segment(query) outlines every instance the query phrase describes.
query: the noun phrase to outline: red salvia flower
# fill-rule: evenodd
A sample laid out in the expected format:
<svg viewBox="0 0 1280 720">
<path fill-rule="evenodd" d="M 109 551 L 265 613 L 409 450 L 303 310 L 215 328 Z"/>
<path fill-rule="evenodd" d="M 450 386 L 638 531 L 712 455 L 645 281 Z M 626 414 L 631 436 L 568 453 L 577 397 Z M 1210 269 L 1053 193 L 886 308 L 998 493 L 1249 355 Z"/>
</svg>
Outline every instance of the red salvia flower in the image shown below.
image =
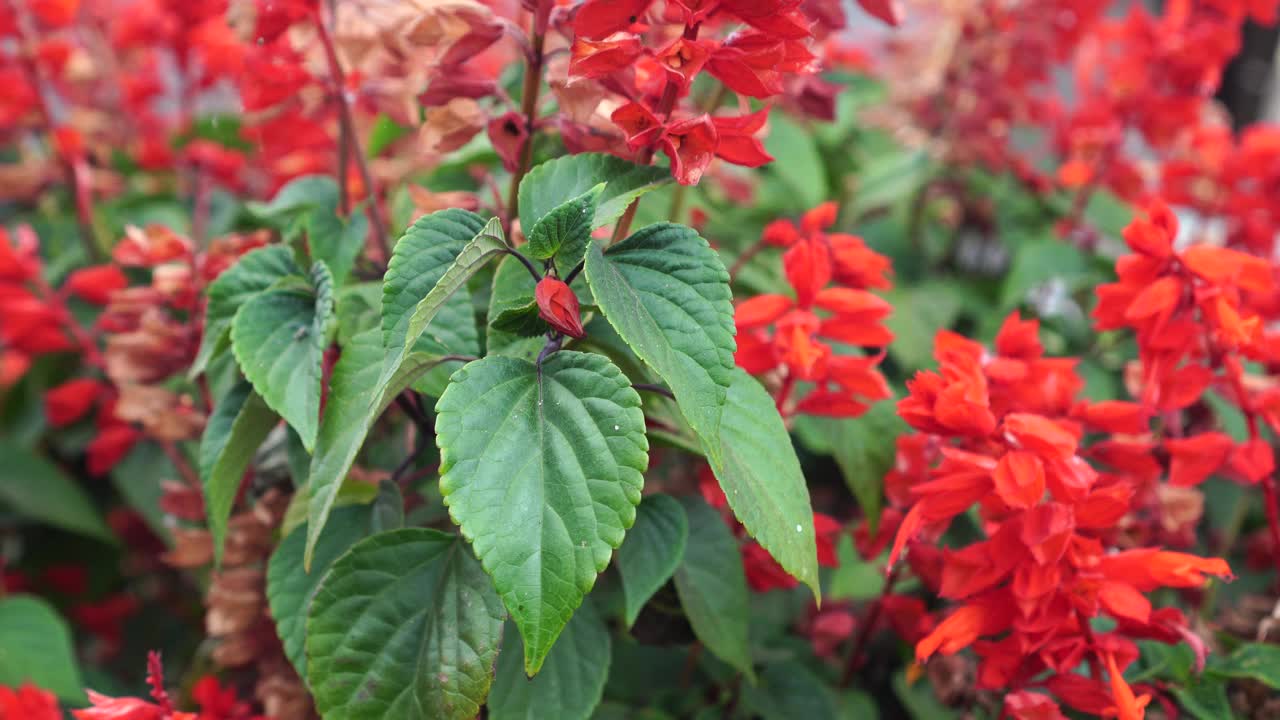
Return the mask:
<svg viewBox="0 0 1280 720">
<path fill-rule="evenodd" d="M 558 331 L 577 339 L 585 337 L 585 332 L 581 323 L 578 299 L 570 287 L 562 281 L 551 277 L 544 277 L 535 287 L 535 297 L 539 310 L 539 316 Z"/>
</svg>

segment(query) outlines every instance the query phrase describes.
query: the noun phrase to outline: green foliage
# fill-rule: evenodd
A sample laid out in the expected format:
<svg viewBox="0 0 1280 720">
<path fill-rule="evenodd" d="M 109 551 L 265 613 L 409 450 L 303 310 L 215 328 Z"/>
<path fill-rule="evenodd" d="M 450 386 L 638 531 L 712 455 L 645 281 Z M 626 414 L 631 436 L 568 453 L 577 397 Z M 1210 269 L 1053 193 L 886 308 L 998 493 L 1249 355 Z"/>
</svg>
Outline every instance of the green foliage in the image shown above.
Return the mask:
<svg viewBox="0 0 1280 720">
<path fill-rule="evenodd" d="M 1257 643 L 1246 643 L 1224 658 L 1215 657 L 1207 666 L 1206 675 L 1224 678 L 1239 678 L 1255 680 L 1274 690 L 1280 690 L 1280 645 Z"/>
<path fill-rule="evenodd" d="M 330 329 L 335 316 L 332 277 L 323 263 L 316 263 L 311 269 L 308 287 L 287 286 L 265 291 L 250 298 L 236 313 L 231 329 L 232 349 L 244 374 L 268 406 L 286 420 L 298 434 L 308 451 L 314 447 L 319 422 L 322 363 Z"/>
<path fill-rule="evenodd" d="M 896 447 L 894 440 L 906 430 L 905 423 L 899 418 L 893 401 L 887 400 L 873 405 L 866 413 L 856 419 L 833 419 L 823 424 L 827 431 L 832 452 L 847 485 L 857 500 L 871 532 L 877 530 L 882 504 L 882 481 L 885 474 L 893 465 Z"/>
<path fill-rule="evenodd" d="M 70 629 L 62 618 L 46 601 L 31 595 L 17 595 L 0 600 L 0 686 L 16 687 L 28 682 L 54 693 L 63 701 L 79 704 L 85 702 L 84 684 L 75 658 Z"/>
<path fill-rule="evenodd" d="M 279 420 L 248 382 L 240 381 L 216 404 L 214 413 L 210 416 L 200 443 L 199 470 L 203 486 L 207 521 L 211 533 L 215 558 L 220 563 L 228 520 L 242 480 L 255 452 Z"/>
<path fill-rule="evenodd" d="M 379 340 L 379 331 L 375 328 L 361 334 L 345 347 L 330 380 L 330 397 L 326 404 L 308 474 L 308 531 L 304 564 L 310 566 L 315 548 L 346 475 L 357 456 L 372 425 L 388 404 L 417 377 L 441 362 L 440 357 L 426 353 L 412 352 L 402 362 L 396 375 L 383 384 L 381 361 L 385 352 Z"/>
<path fill-rule="evenodd" d="M 717 657 L 750 677 L 754 677 L 749 638 L 748 591 L 736 541 L 717 513 L 699 498 L 682 498 L 681 502 L 688 516 L 689 538 L 681 565 L 674 578 L 681 604 L 696 636 Z"/>
<path fill-rule="evenodd" d="M 592 232 L 594 216 L 600 196 L 607 185 L 602 182 L 582 195 L 554 208 L 534 224 L 527 234 L 528 242 L 523 251 L 532 258 L 538 260 L 556 259 L 565 273 L 583 259 Z"/>
<path fill-rule="evenodd" d="M 197 356 L 189 372 L 192 377 L 202 373 L 213 358 L 229 347 L 229 335 L 233 319 L 238 311 L 246 302 L 288 277 L 302 277 L 303 271 L 297 264 L 290 249 L 283 245 L 272 245 L 251 251 L 240 258 L 238 262 L 219 275 L 208 287 L 205 326 Z"/>
<path fill-rule="evenodd" d="M 465 720 L 475 717 L 488 692 L 502 635 L 503 609 L 485 574 L 460 538 L 434 530 L 411 528 L 378 534 L 356 544 L 335 563 L 311 601 L 306 633 L 307 677 L 321 714 L 353 720 L 426 717 Z"/>
<path fill-rule="evenodd" d="M 612 155 L 600 153 L 581 153 L 551 160 L 535 167 L 522 179 L 518 192 L 519 216 L 522 229 L 530 229 L 554 209 L 575 198 L 579 198 L 600 184 L 605 182 L 605 188 L 599 193 L 591 227 L 596 228 L 616 220 L 631 202 L 654 189 L 670 182 L 670 173 L 661 168 L 635 165 Z"/>
<path fill-rule="evenodd" d="M 332 564 L 358 541 L 370 533 L 370 512 L 368 507 L 356 505 L 335 510 L 328 531 L 322 536 L 317 546 L 309 571 L 304 567 L 303 558 L 307 535 L 305 525 L 299 526 L 288 534 L 272 554 L 268 565 L 266 592 L 272 617 L 276 619 L 276 631 L 280 638 L 286 655 L 301 677 L 307 677 L 305 652 L 306 620 L 314 595 Z"/>
<path fill-rule="evenodd" d="M 114 537 L 91 500 L 74 480 L 68 476 L 58 467 L 31 450 L 5 438 L 0 439 L 0 504 L 23 518 L 37 521 L 67 531 L 114 543 Z"/>
<path fill-rule="evenodd" d="M 634 521 L 648 455 L 640 398 L 622 373 L 601 355 L 561 351 L 538 366 L 515 358 L 491 357 L 472 363 L 457 372 L 437 405 L 437 439 L 441 452 L 441 491 L 452 516 L 472 545 L 524 637 L 526 671 L 536 673 L 557 637 Z"/>
<path fill-rule="evenodd" d="M 671 578 L 683 559 L 689 531 L 687 514 L 676 499 L 660 494 L 647 496 L 638 507 L 635 523 L 617 552 L 614 561 L 621 577 L 625 603 L 625 622 L 628 627 L 634 624 L 645 603 Z"/>
<path fill-rule="evenodd" d="M 552 717 L 562 720 L 587 720 L 600 701 L 610 669 L 611 639 L 606 626 L 588 601 L 583 605 L 564 629 L 561 639 L 547 657 L 541 672 L 531 679 L 526 678 L 520 661 L 522 642 L 520 635 L 508 624 L 488 706 L 491 720 L 536 720 Z"/>
<path fill-rule="evenodd" d="M 810 588 L 816 598 L 820 597 L 813 514 L 804 477 L 787 431 L 775 407 L 774 400 L 755 379 L 739 368 L 734 368 L 718 439 L 721 452 L 713 454 L 704 440 L 709 461 L 732 510 L 748 531 L 784 569 Z"/>
<path fill-rule="evenodd" d="M 588 250 L 585 272 L 598 306 L 629 347 L 669 385 L 686 419 L 702 439 L 711 458 L 720 455 L 719 425 L 733 375 L 734 325 L 727 271 L 705 240 L 690 228 L 669 223 L 645 227 L 606 253 L 597 245 Z"/>
</svg>

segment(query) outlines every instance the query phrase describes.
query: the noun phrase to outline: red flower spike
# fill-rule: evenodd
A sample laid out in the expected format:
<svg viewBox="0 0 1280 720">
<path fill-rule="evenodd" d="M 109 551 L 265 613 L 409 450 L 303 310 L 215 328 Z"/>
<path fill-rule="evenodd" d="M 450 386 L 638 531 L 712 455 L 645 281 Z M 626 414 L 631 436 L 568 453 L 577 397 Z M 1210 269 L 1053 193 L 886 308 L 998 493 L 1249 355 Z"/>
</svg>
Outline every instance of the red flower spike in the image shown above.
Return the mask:
<svg viewBox="0 0 1280 720">
<path fill-rule="evenodd" d="M 1142 720 L 1144 716 L 1144 709 L 1151 699 L 1149 693 L 1137 697 L 1124 679 L 1113 655 L 1109 653 L 1106 655 L 1107 669 L 1110 680 L 1112 694 L 1114 702 L 1114 711 L 1108 710 L 1105 714 L 1109 716 L 1113 715 L 1119 720 Z"/>
<path fill-rule="evenodd" d="M 1004 419 L 1004 435 L 1018 447 L 1028 449 L 1046 459 L 1066 459 L 1075 453 L 1077 441 L 1076 436 L 1048 418 L 1026 413 L 1012 413 Z"/>
<path fill-rule="evenodd" d="M 766 151 L 763 144 L 756 136 L 767 120 L 768 107 L 751 114 L 735 117 L 718 116 L 711 118 L 719 138 L 715 155 L 731 163 L 746 167 L 757 167 L 771 162 L 775 159 Z"/>
<path fill-rule="evenodd" d="M 718 139 L 716 128 L 708 116 L 704 115 L 697 118 L 681 121 L 668 126 L 661 141 L 663 149 L 670 159 L 674 178 L 682 185 L 696 185 L 715 155 Z"/>
<path fill-rule="evenodd" d="M 88 470 L 92 476 L 103 476 L 123 459 L 141 437 L 141 432 L 124 423 L 118 423 L 102 428 L 86 448 Z"/>
<path fill-rule="evenodd" d="M 769 325 L 775 322 L 794 306 L 794 301 L 783 295 L 765 294 L 750 298 L 737 305 L 735 309 L 735 324 L 740 331 Z"/>
<path fill-rule="evenodd" d="M 785 56 L 785 49 L 781 40 L 772 40 L 768 44 L 754 43 L 748 47 L 742 47 L 744 35 L 735 35 L 711 55 L 707 65 L 708 72 L 737 94 L 758 98 L 768 98 L 783 92 L 782 77 L 779 68 Z M 754 36 L 765 37 L 756 32 Z"/>
<path fill-rule="evenodd" d="M 1165 441 L 1165 447 L 1170 455 L 1169 483 L 1174 486 L 1187 487 L 1198 485 L 1216 471 L 1227 461 L 1234 444 L 1229 436 L 1216 432 L 1207 432 L 1186 438 L 1170 439 Z"/>
<path fill-rule="evenodd" d="M 607 77 L 631 65 L 644 52 L 638 36 L 618 34 L 600 41 L 593 41 L 581 37 L 574 39 L 569 70 L 570 75 L 592 78 L 602 78 Z"/>
<path fill-rule="evenodd" d="M 663 133 L 663 126 L 654 114 L 645 106 L 636 102 L 631 102 L 617 108 L 611 115 L 611 120 L 625 131 L 628 148 L 634 151 L 653 145 Z"/>
<path fill-rule="evenodd" d="M 788 282 L 795 289 L 798 305 L 803 308 L 812 307 L 819 293 L 831 280 L 831 270 L 829 256 L 825 249 L 815 243 L 801 242 L 789 249 L 783 256 L 784 268 Z"/>
<path fill-rule="evenodd" d="M 30 0 L 32 13 L 48 28 L 61 28 L 70 25 L 75 21 L 80 5 L 80 0 Z"/>
<path fill-rule="evenodd" d="M 995 490 L 1002 500 L 1011 507 L 1024 509 L 1032 507 L 1041 500 L 1045 490 L 1045 473 L 1043 463 L 1034 453 L 1023 451 L 1013 451 L 1006 454 L 1000 461 L 993 475 Z"/>
<path fill-rule="evenodd" d="M 64 717 L 55 695 L 51 692 L 37 687 L 26 681 L 18 688 L 0 686 L 0 718 L 19 720 L 60 720 Z"/>
<path fill-rule="evenodd" d="M 790 247 L 801 240 L 801 236 L 793 223 L 787 220 L 774 220 L 764 227 L 761 240 L 766 244 L 777 247 Z"/>
<path fill-rule="evenodd" d="M 576 339 L 585 338 L 585 332 L 581 324 L 579 302 L 571 288 L 561 280 L 545 276 L 536 286 L 535 297 L 539 310 L 539 316 L 550 324 L 554 329 Z"/>
<path fill-rule="evenodd" d="M 71 273 L 64 286 L 72 293 L 84 301 L 97 305 L 106 305 L 110 300 L 111 294 L 128 286 L 128 279 L 116 265 L 101 265 L 79 269 Z"/>
<path fill-rule="evenodd" d="M 602 39 L 616 32 L 623 30 L 640 21 L 653 0 L 587 0 L 578 9 L 573 22 L 573 28 L 576 36 L 592 39 Z"/>
<path fill-rule="evenodd" d="M 680 95 L 686 93 L 695 76 L 700 72 L 717 46 L 714 42 L 702 40 L 692 40 L 681 37 L 656 53 L 655 57 L 667 73 L 670 82 L 676 83 Z"/>
<path fill-rule="evenodd" d="M 68 425 L 85 416 L 97 400 L 107 388 L 97 380 L 86 378 L 77 378 L 69 381 L 47 391 L 44 398 L 46 417 L 52 427 L 62 427 Z"/>
<path fill-rule="evenodd" d="M 253 37 L 256 43 L 269 43 L 274 41 L 293 25 L 307 18 L 316 6 L 314 0 L 255 0 L 256 20 Z"/>
</svg>

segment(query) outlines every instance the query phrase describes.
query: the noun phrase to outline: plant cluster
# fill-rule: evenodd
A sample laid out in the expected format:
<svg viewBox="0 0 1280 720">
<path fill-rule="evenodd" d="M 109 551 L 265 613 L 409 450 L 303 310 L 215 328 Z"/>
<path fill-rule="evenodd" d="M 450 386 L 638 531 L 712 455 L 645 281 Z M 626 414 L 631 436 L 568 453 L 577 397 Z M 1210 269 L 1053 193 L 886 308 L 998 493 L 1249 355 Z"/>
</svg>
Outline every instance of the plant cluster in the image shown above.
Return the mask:
<svg viewBox="0 0 1280 720">
<path fill-rule="evenodd" d="M 779 0 L 0 0 L 0 477 L 0 720 L 266 720 L 433 718 L 1014 718 L 1270 717 L 1280 710 L 1280 636 L 1273 630 L 1280 572 L 1280 511 L 1273 446 L 1280 429 L 1278 129 L 1233 118 L 1213 99 L 1248 27 L 1277 22 L 1275 0 L 1170 0 L 1158 11 L 1100 0 L 970 0 L 954 3 Z"/>
</svg>

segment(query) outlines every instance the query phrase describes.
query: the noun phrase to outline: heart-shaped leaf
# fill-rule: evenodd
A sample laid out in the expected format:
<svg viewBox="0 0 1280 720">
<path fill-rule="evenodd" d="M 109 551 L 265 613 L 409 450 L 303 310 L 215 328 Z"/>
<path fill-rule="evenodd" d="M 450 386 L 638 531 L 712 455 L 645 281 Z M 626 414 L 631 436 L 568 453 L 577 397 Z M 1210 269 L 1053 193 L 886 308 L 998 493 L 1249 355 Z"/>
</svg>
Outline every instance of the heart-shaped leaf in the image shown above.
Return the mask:
<svg viewBox="0 0 1280 720">
<path fill-rule="evenodd" d="M 602 355 L 562 351 L 552 355 L 540 366 L 515 358 L 492 356 L 472 363 L 459 370 L 437 405 L 437 441 L 441 450 L 441 492 L 453 518 L 463 529 L 524 637 L 526 672 L 536 673 L 556 639 L 633 522 L 648 459 L 641 400 L 624 375 Z"/>
<path fill-rule="evenodd" d="M 627 628 L 633 624 L 646 602 L 668 581 L 679 566 L 684 554 L 689 532 L 687 515 L 679 502 L 669 496 L 659 494 L 646 497 L 638 508 L 635 524 L 628 532 L 625 541 L 616 553 L 614 564 L 621 576 L 625 605 L 624 612 Z"/>
<path fill-rule="evenodd" d="M 585 271 L 596 304 L 629 347 L 668 384 L 691 427 L 704 440 L 709 458 L 719 456 L 719 427 L 734 369 L 735 331 L 728 274 L 718 256 L 694 230 L 680 225 L 665 223 L 645 227 L 605 253 L 596 243 L 588 250 Z"/>
<path fill-rule="evenodd" d="M 606 185 L 602 182 L 581 195 L 553 209 L 538 221 L 527 233 L 528 241 L 523 250 L 526 254 L 536 259 L 545 260 L 555 256 L 559 270 L 565 274 L 582 259 L 591 237 L 594 217 L 599 197 Z"/>
<path fill-rule="evenodd" d="M 268 566 L 266 592 L 270 610 L 286 655 L 301 677 L 306 677 L 305 637 L 307 616 L 314 594 L 333 563 L 359 540 L 369 534 L 371 527 L 371 507 L 362 505 L 339 508 L 333 512 L 328 533 L 324 534 L 318 543 L 310 570 L 304 569 L 303 558 L 306 541 L 305 524 L 294 529 L 272 553 Z"/>
<path fill-rule="evenodd" d="M 282 279 L 291 276 L 302 277 L 304 273 L 294 260 L 292 250 L 284 245 L 273 245 L 254 250 L 244 255 L 233 265 L 222 272 L 208 287 L 204 330 L 197 355 L 189 372 L 190 378 L 199 375 L 213 358 L 228 347 L 231 322 L 239 308 L 252 297 L 266 290 Z"/>
<path fill-rule="evenodd" d="M 335 562 L 311 602 L 306 631 L 307 673 L 317 708 L 323 716 L 351 720 L 389 720 L 405 718 L 444 718 L 448 720 L 469 720 L 478 714 L 492 680 L 505 614 L 488 578 L 460 537 L 429 529 L 409 528 L 378 534 L 359 542 Z"/>
<path fill-rule="evenodd" d="M 719 433 L 721 452 L 717 458 L 707 451 L 709 461 L 735 515 L 748 531 L 784 569 L 813 590 L 815 597 L 820 595 L 813 514 L 805 479 L 788 433 L 773 399 L 757 381 L 740 368 L 735 368 Z"/>
<path fill-rule="evenodd" d="M 674 577 L 675 586 L 685 613 L 696 636 L 717 657 L 751 677 L 753 672 L 749 641 L 749 595 L 737 542 L 717 512 L 699 498 L 687 497 L 680 500 L 688 516 L 689 536 L 683 560 Z"/>
<path fill-rule="evenodd" d="M 332 279 L 324 263 L 315 263 L 310 274 L 312 293 L 293 287 L 283 287 L 263 292 L 249 299 L 234 316 L 231 334 L 233 352 L 244 374 L 269 407 L 286 420 L 297 432 L 308 452 L 314 447 L 319 420 L 322 363 L 330 323 L 334 318 L 334 301 Z"/>
<path fill-rule="evenodd" d="M 671 180 L 670 173 L 662 168 L 637 165 L 605 153 L 579 153 L 544 162 L 528 172 L 522 180 L 518 192 L 519 215 L 522 228 L 529 229 L 554 209 L 574 198 L 579 197 L 601 183 L 606 184 L 598 199 L 591 227 L 596 228 L 616 220 L 633 200 Z"/>
<path fill-rule="evenodd" d="M 490 720 L 539 720 L 546 717 L 561 720 L 586 720 L 593 717 L 593 712 L 602 698 L 611 663 L 611 639 L 607 628 L 589 601 L 580 607 L 564 630 L 558 643 L 548 656 L 539 674 L 531 679 L 525 676 L 521 661 L 521 638 L 511 623 L 507 623 L 503 645 L 488 706 Z"/>
</svg>

